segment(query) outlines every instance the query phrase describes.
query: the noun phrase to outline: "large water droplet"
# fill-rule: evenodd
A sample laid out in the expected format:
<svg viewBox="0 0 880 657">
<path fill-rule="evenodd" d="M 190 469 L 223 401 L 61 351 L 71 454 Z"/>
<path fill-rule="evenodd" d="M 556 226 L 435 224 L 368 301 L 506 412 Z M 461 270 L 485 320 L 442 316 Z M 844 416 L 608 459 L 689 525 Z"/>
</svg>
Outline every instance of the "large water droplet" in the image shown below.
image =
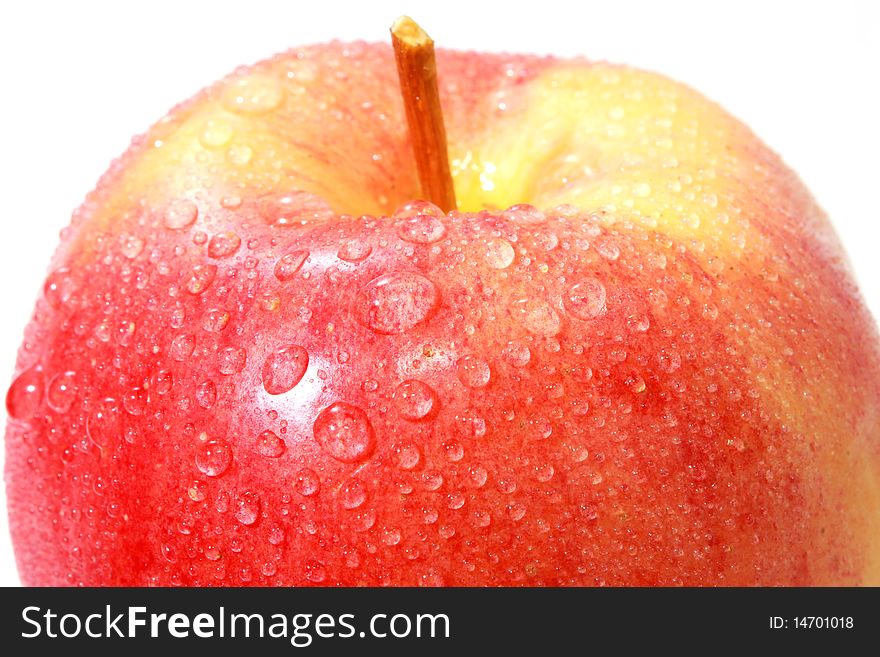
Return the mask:
<svg viewBox="0 0 880 657">
<path fill-rule="evenodd" d="M 308 353 L 304 348 L 297 345 L 290 345 L 276 351 L 268 356 L 263 366 L 261 374 L 264 388 L 270 394 L 275 395 L 285 393 L 297 385 L 304 375 L 308 367 L 309 357 Z"/>
<path fill-rule="evenodd" d="M 135 387 L 128 391 L 123 397 L 123 407 L 128 414 L 136 416 L 141 415 L 145 412 L 148 399 L 148 395 L 146 390 L 140 387 Z"/>
<path fill-rule="evenodd" d="M 66 371 L 55 376 L 49 381 L 46 392 L 47 404 L 53 410 L 59 413 L 65 413 L 69 411 L 76 397 L 76 384 L 75 380 L 76 374 L 72 371 Z"/>
<path fill-rule="evenodd" d="M 435 409 L 437 402 L 437 394 L 431 387 L 420 381 L 411 379 L 403 382 L 394 391 L 393 398 L 397 409 L 401 416 L 410 420 L 420 420 L 431 414 Z"/>
<path fill-rule="evenodd" d="M 208 256 L 219 259 L 228 257 L 237 252 L 241 244 L 241 239 L 235 232 L 228 231 L 215 234 L 210 240 L 208 247 Z"/>
<path fill-rule="evenodd" d="M 216 403 L 217 397 L 217 389 L 215 383 L 211 379 L 203 382 L 196 388 L 196 392 L 195 394 L 197 403 L 203 408 L 209 408 Z"/>
<path fill-rule="evenodd" d="M 285 451 L 285 443 L 280 437 L 271 430 L 266 430 L 257 437 L 256 445 L 258 453 L 263 456 L 270 458 L 279 458 Z"/>
<path fill-rule="evenodd" d="M 134 259 L 143 251 L 145 244 L 143 239 L 135 235 L 126 235 L 121 238 L 120 243 L 120 252 L 126 257 L 130 259 Z"/>
<path fill-rule="evenodd" d="M 210 287 L 216 275 L 217 269 L 216 265 L 197 265 L 193 267 L 190 277 L 187 281 L 186 288 L 189 293 L 196 295 L 202 293 Z"/>
<path fill-rule="evenodd" d="M 348 262 L 358 262 L 362 261 L 368 257 L 372 251 L 372 247 L 368 242 L 357 239 L 344 242 L 338 251 L 337 256 L 341 259 Z"/>
<path fill-rule="evenodd" d="M 491 376 L 491 372 L 489 364 L 483 359 L 473 355 L 465 355 L 457 361 L 456 368 L 458 377 L 463 384 L 470 388 L 480 388 L 485 387 L 489 383 Z"/>
<path fill-rule="evenodd" d="M 70 269 L 62 267 L 52 272 L 47 278 L 44 285 L 44 296 L 51 307 L 57 310 L 69 301 L 75 289 L 75 284 L 72 277 Z"/>
<path fill-rule="evenodd" d="M 218 354 L 218 369 L 221 374 L 228 375 L 234 374 L 242 371 L 246 363 L 247 357 L 247 353 L 244 348 L 236 347 L 227 347 L 220 350 Z"/>
<path fill-rule="evenodd" d="M 169 356 L 175 360 L 181 362 L 190 357 L 194 350 L 195 346 L 195 337 L 189 334 L 180 334 L 173 339 L 169 348 Z"/>
<path fill-rule="evenodd" d="M 122 430 L 119 406 L 116 400 L 112 398 L 105 398 L 98 403 L 86 421 L 86 433 L 92 442 L 102 448 L 118 441 L 122 434 Z"/>
<path fill-rule="evenodd" d="M 418 244 L 428 244 L 436 242 L 442 239 L 446 233 L 446 228 L 444 222 L 439 217 L 426 214 L 419 214 L 403 219 L 398 223 L 397 228 L 398 236 L 405 241 Z"/>
<path fill-rule="evenodd" d="M 484 253 L 484 257 L 488 265 L 495 269 L 504 269 L 508 267 L 513 263 L 515 256 L 515 252 L 512 245 L 506 240 L 501 238 L 491 238 L 486 245 Z"/>
<path fill-rule="evenodd" d="M 314 437 L 321 448 L 335 459 L 345 463 L 351 463 L 363 460 L 371 454 L 375 446 L 374 430 L 365 412 L 359 408 L 343 402 L 335 402 L 323 410 L 316 419 L 313 426 Z"/>
<path fill-rule="evenodd" d="M 320 481 L 318 475 L 312 470 L 308 468 L 302 468 L 297 474 L 294 483 L 294 490 L 301 495 L 308 497 L 315 495 L 319 491 L 320 485 Z"/>
<path fill-rule="evenodd" d="M 234 516 L 239 523 L 246 526 L 253 525 L 259 518 L 261 507 L 261 500 L 257 493 L 250 491 L 246 491 L 236 500 Z"/>
<path fill-rule="evenodd" d="M 197 452 L 195 459 L 196 465 L 199 471 L 205 475 L 211 477 L 218 477 L 225 473 L 228 469 L 232 461 L 232 449 L 226 441 L 218 439 L 219 440 L 211 440 L 202 445 Z"/>
<path fill-rule="evenodd" d="M 286 254 L 279 258 L 274 268 L 274 274 L 278 280 L 283 282 L 291 279 L 298 272 L 309 255 L 308 250 L 298 250 L 293 252 Z"/>
<path fill-rule="evenodd" d="M 350 510 L 360 507 L 367 500 L 367 493 L 362 483 L 357 480 L 352 480 L 343 485 L 339 492 L 339 498 L 343 507 Z"/>
<path fill-rule="evenodd" d="M 540 223 L 546 220 L 546 216 L 544 212 L 529 204 L 519 204 L 510 207 L 502 213 L 502 217 L 508 220 L 517 222 L 523 224 L 531 224 Z"/>
<path fill-rule="evenodd" d="M 283 99 L 283 88 L 273 79 L 260 76 L 252 76 L 238 79 L 228 85 L 224 93 L 224 104 L 226 108 L 237 113 L 250 114 L 257 114 L 270 111 L 278 107 Z"/>
<path fill-rule="evenodd" d="M 594 278 L 587 278 L 571 287 L 563 300 L 566 310 L 572 315 L 577 318 L 586 320 L 593 319 L 602 315 L 606 312 L 606 289 L 602 282 Z"/>
<path fill-rule="evenodd" d="M 34 366 L 21 373 L 12 383 L 7 393 L 6 400 L 7 411 L 12 418 L 23 420 L 32 417 L 38 410 L 42 401 L 44 380 L 41 366 Z"/>
<path fill-rule="evenodd" d="M 163 369 L 156 372 L 152 377 L 150 392 L 159 395 L 165 395 L 170 391 L 173 385 L 173 375 L 170 369 Z"/>
<path fill-rule="evenodd" d="M 198 208 L 195 203 L 186 199 L 182 199 L 171 203 L 166 207 L 163 218 L 163 223 L 165 227 L 175 230 L 181 230 L 188 227 L 194 223 L 198 216 Z"/>
<path fill-rule="evenodd" d="M 423 276 L 410 272 L 401 272 L 383 275 L 371 281 L 361 290 L 356 300 L 359 322 L 380 334 L 397 334 L 405 332 L 429 317 L 439 304 L 439 293 L 434 283 Z"/>
<path fill-rule="evenodd" d="M 418 465 L 421 459 L 421 453 L 417 445 L 410 443 L 404 443 L 396 448 L 395 453 L 395 461 L 398 467 L 404 470 L 412 470 Z"/>
<path fill-rule="evenodd" d="M 512 308 L 520 323 L 531 333 L 545 337 L 551 337 L 557 335 L 561 328 L 561 321 L 559 316 L 549 303 L 541 299 L 521 299 L 513 302 Z"/>
</svg>

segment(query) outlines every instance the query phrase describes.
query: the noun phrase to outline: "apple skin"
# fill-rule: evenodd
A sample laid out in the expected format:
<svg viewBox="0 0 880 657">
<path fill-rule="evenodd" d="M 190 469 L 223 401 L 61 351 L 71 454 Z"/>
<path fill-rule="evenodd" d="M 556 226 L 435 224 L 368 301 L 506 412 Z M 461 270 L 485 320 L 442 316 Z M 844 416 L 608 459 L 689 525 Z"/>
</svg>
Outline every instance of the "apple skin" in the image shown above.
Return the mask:
<svg viewBox="0 0 880 657">
<path fill-rule="evenodd" d="M 390 47 L 336 43 L 288 52 L 235 74 L 173 110 L 114 164 L 65 229 L 22 347 L 7 399 L 6 472 L 11 530 L 22 580 L 26 585 L 844 585 L 880 583 L 880 362 L 877 334 L 826 219 L 796 177 L 743 126 L 691 90 L 653 74 L 579 60 L 437 52 L 441 90 L 461 211 L 445 214 L 419 198 Z"/>
</svg>

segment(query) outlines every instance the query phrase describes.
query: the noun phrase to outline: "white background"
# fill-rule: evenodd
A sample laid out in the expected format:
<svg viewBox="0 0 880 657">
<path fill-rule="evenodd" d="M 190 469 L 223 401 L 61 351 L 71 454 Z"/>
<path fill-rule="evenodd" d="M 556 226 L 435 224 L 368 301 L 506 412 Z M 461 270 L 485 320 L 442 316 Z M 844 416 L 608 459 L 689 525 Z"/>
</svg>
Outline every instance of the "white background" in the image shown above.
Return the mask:
<svg viewBox="0 0 880 657">
<path fill-rule="evenodd" d="M 112 159 L 124 150 L 131 136 L 142 131 L 179 101 L 241 64 L 250 63 L 292 46 L 338 38 L 388 40 L 387 28 L 395 17 L 406 12 L 422 23 L 441 47 L 572 55 L 623 62 L 663 72 L 698 89 L 744 120 L 799 173 L 833 220 L 847 248 L 863 292 L 876 318 L 880 316 L 880 198 L 880 100 L 878 94 L 880 3 L 837 0 L 826 2 L 710 2 L 605 0 L 593 2 L 458 2 L 381 1 L 341 3 L 329 0 L 289 1 L 95 3 L 82 1 L 3 3 L 0 13 L 0 267 L 2 314 L 0 322 L 0 389 L 11 379 L 15 354 L 61 228 Z M 0 512 L 0 586 L 18 583 L 4 514 Z"/>
</svg>

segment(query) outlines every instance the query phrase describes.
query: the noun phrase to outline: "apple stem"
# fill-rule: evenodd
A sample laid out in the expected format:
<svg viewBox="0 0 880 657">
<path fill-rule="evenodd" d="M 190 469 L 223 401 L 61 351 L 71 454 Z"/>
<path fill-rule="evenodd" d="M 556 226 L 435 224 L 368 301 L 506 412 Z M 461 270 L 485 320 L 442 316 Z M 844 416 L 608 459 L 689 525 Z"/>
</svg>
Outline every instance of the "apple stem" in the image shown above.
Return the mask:
<svg viewBox="0 0 880 657">
<path fill-rule="evenodd" d="M 457 205 L 449 163 L 445 128 L 440 103 L 433 41 L 417 23 L 406 15 L 397 19 L 391 27 L 391 35 L 410 136 L 422 191 L 426 198 L 446 212 L 456 209 Z"/>
</svg>

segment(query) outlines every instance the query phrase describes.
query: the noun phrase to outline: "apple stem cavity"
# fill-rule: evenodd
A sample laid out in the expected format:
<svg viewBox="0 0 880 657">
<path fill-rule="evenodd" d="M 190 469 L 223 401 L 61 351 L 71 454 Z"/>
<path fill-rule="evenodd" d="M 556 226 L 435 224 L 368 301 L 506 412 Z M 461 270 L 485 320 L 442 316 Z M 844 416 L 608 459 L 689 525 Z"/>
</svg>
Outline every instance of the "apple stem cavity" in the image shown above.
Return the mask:
<svg viewBox="0 0 880 657">
<path fill-rule="evenodd" d="M 410 136 L 422 191 L 428 200 L 447 212 L 457 208 L 452 176 L 450 171 L 445 128 L 440 104 L 434 48 L 434 42 L 414 20 L 403 15 L 395 21 L 391 28 L 391 35 Z"/>
</svg>

